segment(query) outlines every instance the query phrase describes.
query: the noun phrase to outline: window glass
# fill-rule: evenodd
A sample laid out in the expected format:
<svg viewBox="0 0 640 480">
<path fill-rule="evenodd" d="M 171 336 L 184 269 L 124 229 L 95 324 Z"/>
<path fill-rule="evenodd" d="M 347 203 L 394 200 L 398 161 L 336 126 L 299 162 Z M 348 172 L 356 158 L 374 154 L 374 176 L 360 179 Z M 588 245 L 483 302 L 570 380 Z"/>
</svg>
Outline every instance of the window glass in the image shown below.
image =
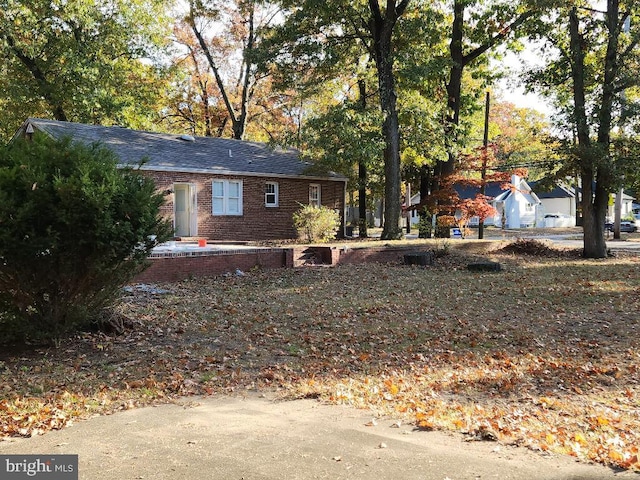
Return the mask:
<svg viewBox="0 0 640 480">
<path fill-rule="evenodd" d="M 242 215 L 242 181 L 233 180 L 216 180 L 212 182 L 212 215 Z"/>
<path fill-rule="evenodd" d="M 224 194 L 224 182 L 220 181 L 214 181 L 213 184 L 213 195 L 217 197 L 222 197 Z"/>
<path fill-rule="evenodd" d="M 239 203 L 239 199 L 235 198 L 229 198 L 228 202 L 228 206 L 227 213 L 230 214 L 236 214 L 240 213 Z"/>
<path fill-rule="evenodd" d="M 229 197 L 232 198 L 238 198 L 239 196 L 240 185 L 239 182 L 228 182 L 229 188 Z"/>
<path fill-rule="evenodd" d="M 222 198 L 214 198 L 212 204 L 213 202 L 213 213 L 219 215 L 225 214 L 224 213 L 224 199 Z"/>
<path fill-rule="evenodd" d="M 320 186 L 315 184 L 313 184 L 309 186 L 309 202 L 311 205 L 318 206 L 318 208 L 321 204 L 320 193 Z"/>
<path fill-rule="evenodd" d="M 267 182 L 265 185 L 265 206 L 278 206 L 278 184 L 275 182 Z"/>
</svg>

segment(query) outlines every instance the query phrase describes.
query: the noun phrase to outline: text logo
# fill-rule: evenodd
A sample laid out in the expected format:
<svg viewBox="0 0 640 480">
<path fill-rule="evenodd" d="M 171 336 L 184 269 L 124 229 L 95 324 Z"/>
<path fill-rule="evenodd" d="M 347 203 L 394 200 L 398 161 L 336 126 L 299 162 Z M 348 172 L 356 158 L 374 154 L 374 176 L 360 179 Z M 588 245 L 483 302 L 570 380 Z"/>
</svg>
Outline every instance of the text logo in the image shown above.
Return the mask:
<svg viewBox="0 0 640 480">
<path fill-rule="evenodd" d="M 59 480 L 78 480 L 78 455 L 0 455 L 0 480 L 36 479 Z"/>
</svg>

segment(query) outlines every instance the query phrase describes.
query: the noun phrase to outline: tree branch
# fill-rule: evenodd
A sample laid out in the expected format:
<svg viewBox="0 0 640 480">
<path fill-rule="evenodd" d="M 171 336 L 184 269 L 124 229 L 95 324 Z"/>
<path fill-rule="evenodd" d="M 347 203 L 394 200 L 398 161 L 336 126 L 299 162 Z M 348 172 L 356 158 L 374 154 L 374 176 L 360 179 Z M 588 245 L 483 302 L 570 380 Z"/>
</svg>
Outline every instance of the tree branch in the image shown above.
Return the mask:
<svg viewBox="0 0 640 480">
<path fill-rule="evenodd" d="M 45 73 L 37 63 L 35 59 L 24 53 L 16 44 L 14 39 L 9 35 L 4 35 L 5 40 L 10 49 L 18 59 L 31 74 L 36 82 L 39 86 L 40 95 L 47 101 L 53 110 L 54 116 L 56 120 L 67 121 L 67 117 L 63 107 L 59 101 L 55 101 L 50 92 L 53 90 L 51 83 L 48 80 Z"/>
<path fill-rule="evenodd" d="M 195 23 L 195 17 L 193 9 L 193 4 L 191 1 L 188 20 L 193 31 L 205 55 L 214 75 L 217 84 L 230 117 L 234 125 L 237 121 L 237 117 L 234 109 L 227 94 L 225 86 L 215 62 L 202 34 L 198 29 Z"/>
<path fill-rule="evenodd" d="M 410 2 L 410 0 L 402 0 L 398 5 L 395 10 L 396 14 L 397 19 L 398 18 L 403 15 L 407 7 Z"/>
<path fill-rule="evenodd" d="M 383 21 L 383 19 L 381 13 L 379 4 L 377 0 L 370 0 L 368 1 L 373 20 L 374 22 L 378 23 Z"/>
<path fill-rule="evenodd" d="M 510 32 L 516 29 L 528 19 L 534 15 L 534 11 L 530 10 L 523 13 L 512 23 L 502 29 L 485 43 L 463 56 L 463 66 L 465 66 L 483 54 L 491 48 L 506 38 Z"/>
</svg>

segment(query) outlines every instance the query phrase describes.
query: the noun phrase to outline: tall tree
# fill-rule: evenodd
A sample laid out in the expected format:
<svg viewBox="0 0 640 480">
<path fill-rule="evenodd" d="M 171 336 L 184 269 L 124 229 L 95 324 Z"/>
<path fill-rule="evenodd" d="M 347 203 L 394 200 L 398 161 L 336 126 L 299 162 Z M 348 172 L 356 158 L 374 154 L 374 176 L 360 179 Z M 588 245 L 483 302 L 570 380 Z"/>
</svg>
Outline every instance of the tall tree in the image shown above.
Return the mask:
<svg viewBox="0 0 640 480">
<path fill-rule="evenodd" d="M 380 192 L 384 190 L 384 172 L 382 158 L 384 143 L 380 130 L 381 116 L 378 109 L 369 107 L 367 100 L 365 76 L 357 79 L 356 93 L 348 95 L 343 102 L 331 104 L 323 113 L 318 113 L 308 119 L 302 133 L 304 155 L 310 158 L 321 168 L 340 172 L 348 178 L 351 190 L 358 189 L 359 221 L 359 236 L 367 237 L 367 210 L 369 193 L 375 193 L 377 199 L 381 197 Z"/>
<path fill-rule="evenodd" d="M 572 7 L 569 12 L 569 19 L 571 74 L 573 82 L 573 96 L 574 114 L 578 144 L 577 154 L 580 170 L 582 189 L 582 207 L 584 235 L 584 256 L 590 258 L 602 258 L 607 255 L 606 244 L 604 237 L 604 223 L 610 195 L 616 186 L 613 153 L 611 147 L 611 133 L 613 126 L 615 104 L 627 83 L 620 84 L 622 68 L 631 54 L 638 54 L 637 44 L 640 37 L 636 34 L 626 42 L 621 42 L 623 27 L 632 10 L 620 12 L 620 0 L 608 0 L 604 18 L 603 38 L 604 56 L 600 61 L 598 80 L 599 99 L 594 127 L 597 132 L 595 142 L 591 139 L 590 124 L 587 114 L 586 83 L 590 81 L 585 66 L 585 37 L 577 7 Z M 632 7 L 638 5 L 626 5 Z"/>
<path fill-rule="evenodd" d="M 394 30 L 399 19 L 406 10 L 410 0 L 387 0 L 385 10 L 381 9 L 378 0 L 369 0 L 370 17 L 367 24 L 373 42 L 369 46 L 373 54 L 377 69 L 380 104 L 383 117 L 382 131 L 385 141 L 384 155 L 385 175 L 385 219 L 381 239 L 393 239 L 398 238 L 402 235 L 399 225 L 401 215 L 400 138 L 400 129 L 397 108 L 397 97 L 394 72 L 394 51 L 393 46 Z"/>
<path fill-rule="evenodd" d="M 106 7 L 87 0 L 53 1 L 37 0 L 26 2 L 14 0 L 0 0 L 0 52 L 5 60 L 0 74 L 1 96 L 8 115 L 18 111 L 21 119 L 10 118 L 12 122 L 23 121 L 26 114 L 39 114 L 53 117 L 59 120 L 72 120 L 96 123 L 136 124 L 136 117 L 148 118 L 162 87 L 158 71 L 148 63 L 139 62 L 143 58 L 152 58 L 167 37 L 168 18 L 165 14 L 166 2 L 159 0 L 114 0 Z"/>
<path fill-rule="evenodd" d="M 177 43 L 181 45 L 183 53 L 179 54 L 172 60 L 175 67 L 180 73 L 175 86 L 168 96 L 163 118 L 172 130 L 186 130 L 195 135 L 221 137 L 228 122 L 228 116 L 225 108 L 217 101 L 218 93 L 214 80 L 208 70 L 208 66 L 199 53 L 199 48 L 190 27 L 182 22 L 178 22 L 174 28 L 174 36 Z"/>
<path fill-rule="evenodd" d="M 447 99 L 447 107 L 444 119 L 444 139 L 447 151 L 447 159 L 437 165 L 432 187 L 435 192 L 439 188 L 439 178 L 450 175 L 454 172 L 461 144 L 461 117 L 465 96 L 463 90 L 463 81 L 466 69 L 486 58 L 486 54 L 497 46 L 514 37 L 514 33 L 528 21 L 534 19 L 542 12 L 546 2 L 512 1 L 495 0 L 488 2 L 472 0 L 453 0 L 452 8 L 453 12 L 450 33 L 450 39 L 448 56 L 449 68 L 446 81 Z"/>
<path fill-rule="evenodd" d="M 252 118 L 273 116 L 283 99 L 289 99 L 289 95 L 272 95 L 269 79 L 271 72 L 257 69 L 257 51 L 262 40 L 262 33 L 277 17 L 278 10 L 269 2 L 257 0 L 237 0 L 229 3 L 216 0 L 189 0 L 188 11 L 183 22 L 190 34 L 183 27 L 176 30 L 176 39 L 186 47 L 194 75 L 201 83 L 206 76 L 211 76 L 210 85 L 199 84 L 198 89 L 201 93 L 207 92 L 207 98 L 199 98 L 206 128 L 207 116 L 213 110 L 224 113 L 223 122 L 217 132 L 223 132 L 228 122 L 232 138 L 243 139 L 249 122 Z M 211 127 L 205 133 L 213 134 Z"/>
<path fill-rule="evenodd" d="M 374 0 L 351 2 L 336 0 L 321 2 L 310 0 L 299 2 L 284 0 L 280 2 L 287 11 L 287 18 L 277 37 L 283 47 L 271 57 L 279 67 L 297 74 L 298 78 L 302 77 L 300 70 L 313 69 L 317 81 L 330 72 L 335 72 L 336 65 L 345 68 L 346 62 L 351 61 L 355 71 L 357 63 L 351 60 L 365 54 L 375 63 L 378 89 L 379 107 L 382 114 L 382 134 L 385 140 L 383 155 L 385 164 L 385 220 L 382 237 L 386 239 L 397 238 L 402 234 L 399 224 L 401 209 L 400 168 L 400 130 L 398 121 L 395 61 L 400 39 L 410 36 L 402 22 L 412 20 L 420 9 L 427 10 L 426 2 L 406 0 L 388 0 L 383 3 Z M 360 54 L 354 54 L 355 48 L 360 48 Z M 410 3 L 416 7 L 409 9 Z M 422 25 L 427 24 L 422 17 Z"/>
<path fill-rule="evenodd" d="M 590 258 L 603 258 L 608 254 L 603 229 L 611 194 L 621 186 L 621 174 L 625 165 L 619 160 L 624 149 L 614 147 L 614 140 L 624 144 L 625 124 L 638 117 L 638 112 L 626 107 L 625 91 L 640 84 L 637 74 L 637 65 L 640 60 L 640 30 L 624 28 L 637 23 L 640 4 L 637 0 L 607 0 L 605 10 L 598 10 L 587 3 L 573 2 L 557 11 L 554 23 L 564 19 L 569 28 L 550 28 L 545 34 L 552 47 L 553 56 L 544 68 L 532 77 L 558 100 L 564 108 L 565 124 L 571 128 L 566 134 L 567 169 L 577 171 L 581 185 L 581 205 L 584 234 L 584 256 Z"/>
</svg>

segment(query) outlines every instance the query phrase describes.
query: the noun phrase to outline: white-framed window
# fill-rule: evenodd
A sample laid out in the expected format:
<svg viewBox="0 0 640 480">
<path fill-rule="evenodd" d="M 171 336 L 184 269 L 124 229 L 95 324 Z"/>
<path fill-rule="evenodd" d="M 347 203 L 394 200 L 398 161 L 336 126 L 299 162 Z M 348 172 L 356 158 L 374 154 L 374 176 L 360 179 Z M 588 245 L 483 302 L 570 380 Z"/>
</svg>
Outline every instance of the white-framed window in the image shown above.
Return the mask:
<svg viewBox="0 0 640 480">
<path fill-rule="evenodd" d="M 242 215 L 242 181 L 238 180 L 214 180 L 212 183 L 212 215 Z"/>
<path fill-rule="evenodd" d="M 533 212 L 534 210 L 534 205 L 531 203 L 527 203 L 525 207 L 525 211 L 528 212 Z"/>
<path fill-rule="evenodd" d="M 265 182 L 265 207 L 277 207 L 279 200 L 278 182 Z"/>
<path fill-rule="evenodd" d="M 322 206 L 321 205 L 321 189 L 320 185 L 316 184 L 310 184 L 309 187 L 309 204 L 318 207 Z"/>
</svg>

